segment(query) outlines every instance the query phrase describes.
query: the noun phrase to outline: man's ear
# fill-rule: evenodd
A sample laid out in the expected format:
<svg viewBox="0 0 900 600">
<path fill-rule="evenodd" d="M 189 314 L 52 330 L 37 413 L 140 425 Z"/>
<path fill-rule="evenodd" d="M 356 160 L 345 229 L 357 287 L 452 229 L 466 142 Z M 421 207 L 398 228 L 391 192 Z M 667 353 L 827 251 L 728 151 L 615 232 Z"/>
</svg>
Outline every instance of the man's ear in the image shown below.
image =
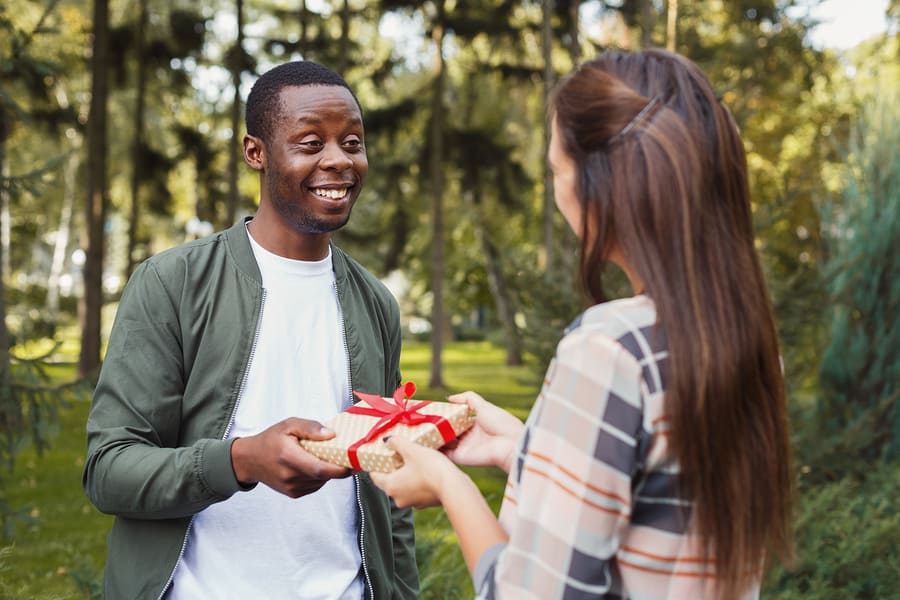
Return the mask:
<svg viewBox="0 0 900 600">
<path fill-rule="evenodd" d="M 265 154 L 265 146 L 262 140 L 257 137 L 249 135 L 245 135 L 243 139 L 243 154 L 245 162 L 253 169 L 259 171 L 264 170 L 266 157 Z"/>
</svg>

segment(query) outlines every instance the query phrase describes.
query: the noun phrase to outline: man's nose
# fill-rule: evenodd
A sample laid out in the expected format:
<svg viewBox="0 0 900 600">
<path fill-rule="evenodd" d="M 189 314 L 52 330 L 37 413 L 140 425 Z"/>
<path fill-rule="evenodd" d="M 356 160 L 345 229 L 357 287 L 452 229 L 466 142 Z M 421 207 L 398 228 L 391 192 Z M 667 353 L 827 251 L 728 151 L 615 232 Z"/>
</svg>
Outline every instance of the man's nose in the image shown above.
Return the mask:
<svg viewBox="0 0 900 600">
<path fill-rule="evenodd" d="M 339 144 L 326 144 L 321 157 L 320 164 L 321 168 L 343 170 L 351 167 L 353 162 L 350 157 Z"/>
</svg>

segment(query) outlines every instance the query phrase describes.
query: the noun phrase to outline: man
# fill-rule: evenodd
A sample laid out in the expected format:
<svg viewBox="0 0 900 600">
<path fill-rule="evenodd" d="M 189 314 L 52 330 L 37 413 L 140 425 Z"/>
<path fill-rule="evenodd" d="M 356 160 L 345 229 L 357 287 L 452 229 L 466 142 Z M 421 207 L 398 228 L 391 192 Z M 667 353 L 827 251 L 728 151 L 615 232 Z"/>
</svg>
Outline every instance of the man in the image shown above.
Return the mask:
<svg viewBox="0 0 900 600">
<path fill-rule="evenodd" d="M 259 78 L 247 99 L 244 159 L 260 176 L 260 203 L 255 216 L 223 232 L 162 253 L 144 262 L 135 272 L 122 296 L 87 423 L 88 453 L 83 486 L 98 509 L 116 516 L 109 540 L 103 592 L 107 598 L 415 598 L 418 586 L 411 513 L 397 508 L 367 477 L 322 461 L 305 452 L 297 440 L 333 437 L 320 423 L 350 405 L 353 390 L 390 394 L 399 384 L 400 329 L 398 304 L 380 282 L 330 242 L 331 232 L 346 224 L 368 168 L 360 103 L 341 77 L 319 64 L 301 61 L 280 65 Z"/>
</svg>

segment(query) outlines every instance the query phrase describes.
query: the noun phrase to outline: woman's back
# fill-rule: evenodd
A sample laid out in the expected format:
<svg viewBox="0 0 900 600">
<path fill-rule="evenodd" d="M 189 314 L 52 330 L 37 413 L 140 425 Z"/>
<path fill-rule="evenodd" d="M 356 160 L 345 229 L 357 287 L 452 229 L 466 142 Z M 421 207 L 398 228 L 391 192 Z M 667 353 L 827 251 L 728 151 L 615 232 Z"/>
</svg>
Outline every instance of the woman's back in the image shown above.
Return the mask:
<svg viewBox="0 0 900 600">
<path fill-rule="evenodd" d="M 568 329 L 551 364 L 540 395 L 531 414 L 515 460 L 500 515 L 500 522 L 510 534 L 509 547 L 496 566 L 496 597 L 625 597 L 672 599 L 713 597 L 705 584 L 713 571 L 690 527 L 691 503 L 683 497 L 678 485 L 679 468 L 667 443 L 668 426 L 664 400 L 669 356 L 664 332 L 658 326 L 654 302 L 645 295 L 596 305 L 581 315 Z"/>
</svg>

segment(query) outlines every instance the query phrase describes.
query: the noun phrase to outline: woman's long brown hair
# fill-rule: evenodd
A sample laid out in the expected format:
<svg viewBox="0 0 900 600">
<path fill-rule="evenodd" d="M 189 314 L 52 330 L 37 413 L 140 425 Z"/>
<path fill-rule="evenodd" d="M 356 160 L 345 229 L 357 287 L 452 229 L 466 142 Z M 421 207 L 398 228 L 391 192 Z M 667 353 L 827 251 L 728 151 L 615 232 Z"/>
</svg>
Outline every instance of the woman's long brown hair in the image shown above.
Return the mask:
<svg viewBox="0 0 900 600">
<path fill-rule="evenodd" d="M 582 283 L 594 302 L 606 299 L 599 278 L 615 245 L 654 301 L 668 343 L 669 363 L 666 409 L 671 426 L 669 441 L 680 466 L 682 491 L 694 501 L 694 527 L 716 569 L 715 594 L 717 598 L 737 598 L 759 580 L 767 562 L 773 555 L 788 561 L 792 555 L 791 524 L 793 481 L 785 394 L 774 318 L 760 264 L 755 251 L 745 153 L 736 125 L 701 71 L 691 61 L 659 49 L 637 53 L 609 52 L 582 65 L 556 88 L 550 108 L 565 152 L 576 164 L 576 193 L 584 215 L 580 264 Z"/>
</svg>

